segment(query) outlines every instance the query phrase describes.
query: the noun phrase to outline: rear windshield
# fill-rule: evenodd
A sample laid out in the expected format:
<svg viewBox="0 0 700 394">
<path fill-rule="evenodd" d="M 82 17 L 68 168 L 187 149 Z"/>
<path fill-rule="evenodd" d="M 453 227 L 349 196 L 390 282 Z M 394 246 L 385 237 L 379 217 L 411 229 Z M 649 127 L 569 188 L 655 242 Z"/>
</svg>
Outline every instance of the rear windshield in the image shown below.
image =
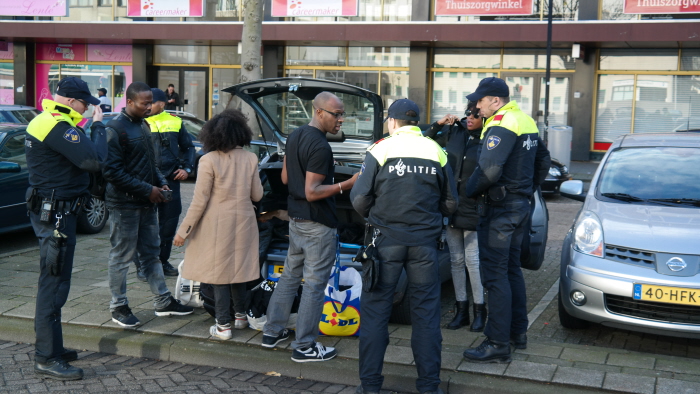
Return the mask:
<svg viewBox="0 0 700 394">
<path fill-rule="evenodd" d="M 612 193 L 626 194 L 643 199 L 700 199 L 700 148 L 682 147 L 645 147 L 641 148 L 624 148 L 612 151 L 606 162 L 598 184 L 598 190 L 599 194 Z"/>
<path fill-rule="evenodd" d="M 313 114 L 312 100 L 301 99 L 292 92 L 284 92 L 260 97 L 258 101 L 276 124 L 278 129 L 287 136 L 295 129 L 310 122 Z M 341 129 L 347 138 L 373 140 L 374 110 L 372 102 L 367 98 L 349 94 L 335 93 L 343 102 L 346 114 Z"/>
</svg>

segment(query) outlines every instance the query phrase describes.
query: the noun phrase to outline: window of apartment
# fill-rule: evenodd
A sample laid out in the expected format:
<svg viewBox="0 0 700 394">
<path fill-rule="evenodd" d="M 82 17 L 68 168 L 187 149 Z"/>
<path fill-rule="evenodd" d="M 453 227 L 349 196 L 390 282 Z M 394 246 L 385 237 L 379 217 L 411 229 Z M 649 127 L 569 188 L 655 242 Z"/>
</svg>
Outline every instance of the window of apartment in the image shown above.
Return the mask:
<svg viewBox="0 0 700 394">
<path fill-rule="evenodd" d="M 440 90 L 434 90 L 433 93 L 433 98 L 434 102 L 439 103 L 443 102 L 442 93 L 444 93 Z"/>
<path fill-rule="evenodd" d="M 449 93 L 449 104 L 457 104 L 457 92 L 452 90 L 450 90 Z"/>
<path fill-rule="evenodd" d="M 683 49 L 681 53 L 681 71 L 700 71 L 700 50 L 696 49 Z"/>
</svg>

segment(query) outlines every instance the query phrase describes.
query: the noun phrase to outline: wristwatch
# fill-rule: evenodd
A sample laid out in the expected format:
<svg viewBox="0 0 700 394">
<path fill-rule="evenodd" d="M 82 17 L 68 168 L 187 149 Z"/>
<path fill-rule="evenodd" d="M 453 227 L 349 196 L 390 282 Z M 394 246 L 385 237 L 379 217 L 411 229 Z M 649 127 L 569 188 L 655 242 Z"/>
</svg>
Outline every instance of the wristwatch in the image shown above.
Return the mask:
<svg viewBox="0 0 700 394">
<path fill-rule="evenodd" d="M 184 169 L 186 173 L 187 171 L 187 174 L 190 174 L 192 170 L 189 168 L 186 168 Z"/>
</svg>

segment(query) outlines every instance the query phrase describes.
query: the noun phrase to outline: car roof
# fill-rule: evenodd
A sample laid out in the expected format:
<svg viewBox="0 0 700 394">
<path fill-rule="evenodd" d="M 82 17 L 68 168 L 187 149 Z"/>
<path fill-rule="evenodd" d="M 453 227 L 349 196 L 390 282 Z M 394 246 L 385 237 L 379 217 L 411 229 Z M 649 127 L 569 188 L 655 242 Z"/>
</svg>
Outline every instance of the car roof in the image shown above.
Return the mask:
<svg viewBox="0 0 700 394">
<path fill-rule="evenodd" d="M 30 106 L 18 105 L 0 105 L 0 110 L 35 110 L 39 111 L 35 108 Z"/>
<path fill-rule="evenodd" d="M 9 123 L 0 123 L 0 132 L 7 133 L 9 133 L 17 131 L 26 131 L 26 129 L 27 125 L 23 124 Z"/>
<path fill-rule="evenodd" d="M 621 137 L 616 142 L 619 147 L 693 147 L 700 147 L 700 133 L 642 133 L 638 134 L 628 134 Z"/>
</svg>

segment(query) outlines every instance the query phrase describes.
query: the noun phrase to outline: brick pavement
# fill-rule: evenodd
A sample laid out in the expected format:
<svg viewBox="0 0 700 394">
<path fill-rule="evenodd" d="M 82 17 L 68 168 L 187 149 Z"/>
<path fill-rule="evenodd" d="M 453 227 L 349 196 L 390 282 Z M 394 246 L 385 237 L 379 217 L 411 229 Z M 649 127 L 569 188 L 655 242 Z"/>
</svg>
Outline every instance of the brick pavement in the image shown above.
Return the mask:
<svg viewBox="0 0 700 394">
<path fill-rule="evenodd" d="M 79 354 L 79 360 L 71 364 L 84 369 L 85 376 L 83 380 L 66 382 L 40 378 L 33 371 L 34 347 L 30 344 L 0 341 L 0 393 L 10 393 L 14 394 L 51 392 L 74 393 L 144 393 L 185 392 L 189 394 L 210 393 L 229 393 L 233 392 L 273 394 L 322 393 L 354 394 L 356 387 L 339 384 L 326 383 L 297 377 L 283 376 L 273 371 L 266 374 L 219 367 L 201 366 L 161 361 L 145 358 L 117 356 L 105 353 L 84 351 Z M 386 394 L 391 391 L 381 391 Z"/>
</svg>

